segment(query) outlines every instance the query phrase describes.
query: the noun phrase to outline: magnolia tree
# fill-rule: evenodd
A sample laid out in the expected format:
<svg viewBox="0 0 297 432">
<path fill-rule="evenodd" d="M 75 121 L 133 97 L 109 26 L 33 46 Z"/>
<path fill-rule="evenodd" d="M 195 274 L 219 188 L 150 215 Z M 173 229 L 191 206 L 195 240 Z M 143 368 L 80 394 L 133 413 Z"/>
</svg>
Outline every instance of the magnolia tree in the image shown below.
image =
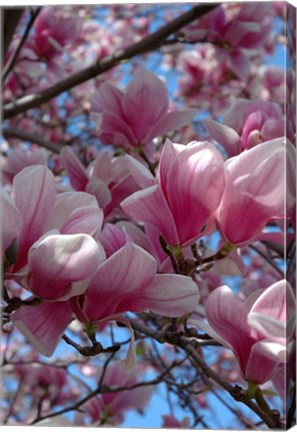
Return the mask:
<svg viewBox="0 0 297 432">
<path fill-rule="evenodd" d="M 1 351 L 3 390 L 1 398 L 2 425 L 170 427 L 208 429 L 280 429 L 295 424 L 295 215 L 295 10 L 285 3 L 140 4 L 51 6 L 4 9 L 3 68 L 3 137 L 1 141 L 2 183 L 2 328 Z"/>
</svg>

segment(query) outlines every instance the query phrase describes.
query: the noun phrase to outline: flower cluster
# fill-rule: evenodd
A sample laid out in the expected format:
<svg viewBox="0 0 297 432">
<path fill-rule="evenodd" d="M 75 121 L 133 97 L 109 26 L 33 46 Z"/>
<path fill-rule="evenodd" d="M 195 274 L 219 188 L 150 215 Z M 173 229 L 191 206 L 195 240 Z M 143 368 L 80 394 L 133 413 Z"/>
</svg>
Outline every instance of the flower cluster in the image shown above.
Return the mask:
<svg viewBox="0 0 297 432">
<path fill-rule="evenodd" d="M 296 228 L 296 160 L 294 106 L 296 100 L 293 71 L 286 75 L 278 66 L 258 67 L 262 59 L 274 50 L 277 38 L 272 31 L 274 19 L 284 20 L 283 4 L 229 3 L 216 6 L 173 34 L 147 46 L 147 34 L 155 30 L 153 17 L 163 18 L 166 32 L 176 21 L 167 6 L 153 14 L 145 14 L 147 6 L 131 5 L 93 8 L 89 6 L 45 7 L 30 16 L 27 39 L 16 33 L 5 55 L 3 92 L 7 115 L 1 144 L 2 184 L 0 195 L 2 212 L 1 245 L 3 272 L 3 330 L 9 334 L 2 349 L 6 376 L 20 381 L 12 407 L 5 406 L 5 424 L 115 426 L 124 423 L 126 410 L 143 411 L 158 385 L 165 382 L 171 409 L 177 396 L 187 415 L 178 417 L 173 409 L 163 415 L 163 427 L 195 427 L 204 418 L 196 413 L 211 408 L 207 393 L 222 388 L 256 412 L 269 427 L 282 427 L 283 419 L 267 405 L 266 397 L 274 403 L 276 395 L 284 402 L 294 387 L 295 371 L 288 371 L 295 359 L 295 282 L 294 259 Z M 156 48 L 165 58 L 159 70 L 176 70 L 174 103 L 168 82 L 154 72 L 149 51 Z M 61 96 L 36 109 L 35 98 L 47 99 L 48 87 L 57 81 L 71 86 L 62 89 Z M 66 78 L 75 81 L 83 64 L 90 77 L 73 89 Z M 136 61 L 126 64 L 135 50 L 144 50 L 145 66 Z M 28 99 L 34 108 L 23 117 L 13 115 Z M 175 10 L 189 15 L 182 4 Z M 13 100 L 20 95 L 25 97 L 13 105 Z M 292 91 L 287 101 L 283 92 Z M 10 337 L 17 349 L 10 348 Z"/>
</svg>

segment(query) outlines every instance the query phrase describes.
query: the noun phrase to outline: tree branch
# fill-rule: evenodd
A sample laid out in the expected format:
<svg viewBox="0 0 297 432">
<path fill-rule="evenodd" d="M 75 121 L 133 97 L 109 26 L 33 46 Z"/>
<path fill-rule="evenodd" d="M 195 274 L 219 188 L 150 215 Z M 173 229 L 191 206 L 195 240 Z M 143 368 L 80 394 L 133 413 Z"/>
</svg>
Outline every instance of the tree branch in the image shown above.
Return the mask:
<svg viewBox="0 0 297 432">
<path fill-rule="evenodd" d="M 22 141 L 26 141 L 37 144 L 53 152 L 54 153 L 60 153 L 62 146 L 57 145 L 50 142 L 40 136 L 36 134 L 24 131 L 17 129 L 9 128 L 5 128 L 2 130 L 3 136 L 7 139 L 12 138 L 16 138 L 22 140 Z"/>
<path fill-rule="evenodd" d="M 7 119 L 12 117 L 27 110 L 38 106 L 46 102 L 60 94 L 80 84 L 101 74 L 138 55 L 149 51 L 155 48 L 170 35 L 176 32 L 193 21 L 199 18 L 218 6 L 220 4 L 207 4 L 195 6 L 189 11 L 178 17 L 154 32 L 145 37 L 137 43 L 131 45 L 124 50 L 119 50 L 113 55 L 106 57 L 102 60 L 80 71 L 61 81 L 49 88 L 34 94 L 24 96 L 12 103 L 5 104 L 3 111 L 3 119 Z"/>
</svg>

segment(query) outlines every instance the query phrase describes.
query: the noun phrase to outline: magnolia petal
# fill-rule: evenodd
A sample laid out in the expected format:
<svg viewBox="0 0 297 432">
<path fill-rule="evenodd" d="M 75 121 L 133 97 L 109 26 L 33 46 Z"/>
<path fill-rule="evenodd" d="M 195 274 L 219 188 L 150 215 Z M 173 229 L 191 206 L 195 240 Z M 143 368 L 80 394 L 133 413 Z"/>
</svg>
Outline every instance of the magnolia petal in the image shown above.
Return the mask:
<svg viewBox="0 0 297 432">
<path fill-rule="evenodd" d="M 44 222 L 46 219 L 48 213 L 48 209 L 53 206 L 56 196 L 56 189 L 54 176 L 47 167 L 39 165 L 35 165 L 23 169 L 20 173 L 15 176 L 13 182 L 13 195 L 16 206 L 22 215 L 23 219 L 23 228 L 19 244 L 19 248 L 24 250 L 19 251 L 25 253 L 30 246 L 39 238 L 42 233 Z"/>
<path fill-rule="evenodd" d="M 157 174 L 157 180 L 164 194 L 166 195 L 167 181 L 168 177 L 168 173 L 172 164 L 172 162 L 186 147 L 185 145 L 172 142 L 167 138 L 163 147 L 160 158 Z"/>
<path fill-rule="evenodd" d="M 187 245 L 201 235 L 204 227 L 209 219 L 220 203 L 224 188 L 225 178 L 225 172 L 223 158 L 213 144 L 206 142 L 199 142 L 193 141 L 183 148 L 174 159 L 169 167 L 167 177 L 166 192 L 164 192 L 176 226 L 181 244 Z"/>
<path fill-rule="evenodd" d="M 121 204 L 121 206 L 125 213 L 137 220 L 141 222 L 149 223 L 155 226 L 163 236 L 168 243 L 172 245 L 176 245 L 180 244 L 174 220 L 173 219 L 167 203 L 158 185 L 154 185 L 141 191 L 136 192 L 124 200 Z"/>
<path fill-rule="evenodd" d="M 79 191 L 83 191 L 85 188 L 88 181 L 88 176 L 87 178 L 86 170 L 78 158 L 70 147 L 65 147 L 61 150 L 60 155 L 63 165 L 67 172 L 70 179 L 71 184 L 73 188 Z"/>
<path fill-rule="evenodd" d="M 282 345 L 265 340 L 255 343 L 252 347 L 245 371 L 245 375 L 246 379 L 250 381 L 255 383 L 262 384 L 270 380 L 275 373 L 280 363 L 286 362 L 286 348 Z"/>
<path fill-rule="evenodd" d="M 139 227 L 136 225 L 130 222 L 126 221 L 121 221 L 117 222 L 116 226 L 120 227 L 125 234 L 126 234 L 127 238 L 131 238 L 133 242 L 145 250 L 151 255 L 157 259 L 156 255 L 156 251 L 152 242 L 148 235 Z"/>
<path fill-rule="evenodd" d="M 114 254 L 118 250 L 124 246 L 130 239 L 122 229 L 118 226 L 110 223 L 106 223 L 100 235 L 100 240 L 105 250 L 108 257 Z"/>
<path fill-rule="evenodd" d="M 139 142 L 135 137 L 132 129 L 128 123 L 126 123 L 124 119 L 111 112 L 105 110 L 102 114 L 102 124 L 100 130 L 100 134 L 109 134 L 114 135 L 118 134 L 119 139 L 117 143 L 113 143 L 116 145 L 122 144 L 122 140 L 121 136 L 124 137 L 124 142 L 130 143 L 130 147 L 135 145 Z"/>
<path fill-rule="evenodd" d="M 49 357 L 53 354 L 64 332 L 71 320 L 72 314 L 71 310 L 66 302 L 57 302 L 53 303 L 45 303 L 35 306 L 21 306 L 11 317 L 14 323 L 29 341 L 36 350 L 42 354 Z"/>
<path fill-rule="evenodd" d="M 92 99 L 91 106 L 91 110 L 97 113 L 101 113 L 104 111 L 109 111 L 113 112 L 120 117 L 124 117 L 121 103 L 124 93 L 119 89 L 110 83 L 105 82 L 102 83 Z"/>
<path fill-rule="evenodd" d="M 203 123 L 208 132 L 211 136 L 216 141 L 225 149 L 230 157 L 234 156 L 239 153 L 240 138 L 237 132 L 233 129 L 227 126 L 228 125 L 221 124 L 211 119 L 204 119 Z"/>
<path fill-rule="evenodd" d="M 190 125 L 194 116 L 199 112 L 195 109 L 188 109 L 186 110 L 182 110 L 178 111 L 170 112 L 161 117 L 159 121 L 153 126 L 144 140 L 144 143 L 149 143 L 153 138 L 164 135 L 168 134 L 168 132 L 175 131 L 187 125 Z"/>
<path fill-rule="evenodd" d="M 263 20 L 267 15 L 270 11 L 270 7 L 269 3 L 263 3 L 259 4 L 252 2 L 248 2 L 246 3 L 241 3 L 239 12 L 236 18 L 240 21 L 247 22 L 259 22 Z"/>
<path fill-rule="evenodd" d="M 135 346 L 135 335 L 132 327 L 130 321 L 126 318 L 122 316 L 117 316 L 116 319 L 127 327 L 130 332 L 131 337 L 129 346 L 128 351 L 126 357 L 121 363 L 122 364 L 125 371 L 128 372 L 132 371 L 136 367 L 137 363 L 136 347 Z"/>
<path fill-rule="evenodd" d="M 128 169 L 135 181 L 141 188 L 144 188 L 149 187 L 155 184 L 155 179 L 153 175 L 151 173 L 144 165 L 133 157 L 129 156 L 131 155 L 125 155 L 126 159 L 128 163 Z"/>
<path fill-rule="evenodd" d="M 162 116 L 164 116 L 168 109 L 169 101 L 167 88 L 165 84 L 162 80 L 152 73 L 147 71 L 143 67 L 135 73 L 134 78 L 130 83 L 124 96 L 122 102 L 122 106 L 129 123 L 134 131 L 136 139 L 139 143 L 143 141 L 149 131 Z"/>
<path fill-rule="evenodd" d="M 155 313 L 171 317 L 178 317 L 192 312 L 198 304 L 200 296 L 199 290 L 195 282 L 190 277 L 179 275 L 166 275 L 158 274 L 145 294 L 147 295 L 147 308 Z"/>
<path fill-rule="evenodd" d="M 96 158 L 89 166 L 87 169 L 87 172 L 90 179 L 99 179 L 103 180 L 107 183 L 112 177 L 112 168 L 111 155 L 109 152 L 105 151 L 102 150 Z"/>
<path fill-rule="evenodd" d="M 66 234 L 87 234 L 97 239 L 101 231 L 103 220 L 103 212 L 100 208 L 92 207 L 82 207 L 72 212 L 65 224 L 61 229 L 61 233 Z"/>
<path fill-rule="evenodd" d="M 285 128 L 283 121 L 276 119 L 272 118 L 274 119 L 268 119 L 265 123 L 261 131 L 261 132 L 263 136 L 263 141 L 268 141 L 273 139 L 277 137 L 282 137 L 284 133 L 284 126 Z"/>
<path fill-rule="evenodd" d="M 233 293 L 229 287 L 225 286 L 221 286 L 210 293 L 206 301 L 205 308 L 206 317 L 210 325 L 214 330 L 234 351 L 239 361 L 242 370 L 244 371 L 250 350 L 255 341 L 250 334 L 251 330 L 247 322 L 247 310 L 245 304 L 239 299 L 237 295 Z"/>
<path fill-rule="evenodd" d="M 22 216 L 21 214 L 15 205 L 12 199 L 5 190 L 1 190 L 1 196 L 0 194 L 1 202 L 1 214 L 2 218 L 1 229 L 1 250 L 2 254 L 4 253 L 14 240 L 18 240 L 21 232 L 22 224 Z"/>
<path fill-rule="evenodd" d="M 249 74 L 250 66 L 250 62 L 247 56 L 240 51 L 236 51 L 232 53 L 231 53 L 228 59 L 230 69 L 233 71 L 238 78 L 245 82 L 247 81 Z"/>
<path fill-rule="evenodd" d="M 145 251 L 132 243 L 129 242 L 101 264 L 90 282 L 83 306 L 83 312 L 88 316 L 90 321 L 98 321 L 115 314 L 130 311 L 135 311 L 135 302 L 137 302 L 137 297 L 141 297 L 144 289 L 153 282 L 157 267 L 156 260 Z"/>
<path fill-rule="evenodd" d="M 76 211 L 82 207 L 88 207 L 91 209 L 95 208 L 98 209 L 98 204 L 95 197 L 89 193 L 76 191 L 76 192 L 69 191 L 58 194 L 53 207 L 49 214 L 45 224 L 43 232 L 51 231 L 49 230 L 54 229 L 58 229 L 60 232 L 70 218 L 72 217 L 72 213 Z"/>
<path fill-rule="evenodd" d="M 73 235 L 52 235 L 47 237 L 41 242 L 30 250 L 29 255 L 29 263 L 31 272 L 30 277 L 30 288 L 35 294 L 44 299 L 49 300 L 56 300 L 63 297 L 67 294 L 71 295 L 71 283 L 89 279 L 95 272 L 102 258 L 98 244 L 93 238 L 85 234 L 77 234 Z"/>
<path fill-rule="evenodd" d="M 275 140 L 263 143 L 230 159 L 225 163 L 226 171 L 226 182 L 223 196 L 217 218 L 218 226 L 224 238 L 230 242 L 239 246 L 247 245 L 256 235 L 260 233 L 268 220 L 273 217 L 283 216 L 284 212 L 284 154 L 284 144 L 282 139 Z"/>
<path fill-rule="evenodd" d="M 287 360 L 287 354 L 292 344 L 290 344 L 287 346 L 267 340 L 262 340 L 264 341 L 257 342 L 253 347 L 251 353 L 251 357 L 253 356 L 255 352 L 264 356 L 271 360 L 272 360 L 278 363 L 285 363 Z"/>
<path fill-rule="evenodd" d="M 112 211 L 119 212 L 122 216 L 122 210 L 119 208 L 122 201 L 128 196 L 129 196 L 139 189 L 139 188 L 132 176 L 129 174 L 122 178 L 119 182 L 112 186 L 112 191 L 111 189 L 112 196 L 112 200 L 107 206 L 104 210 L 105 216 L 106 218 Z"/>
<path fill-rule="evenodd" d="M 282 339 L 284 342 L 286 338 L 286 324 L 275 319 L 275 318 L 264 316 L 260 313 L 253 312 L 248 315 L 248 324 L 253 328 L 260 334 L 271 339 Z"/>
<path fill-rule="evenodd" d="M 237 339 L 236 335 L 232 335 L 231 330 L 237 329 L 238 337 L 240 333 L 249 334 L 249 328 L 247 322 L 247 313 L 246 308 L 242 301 L 232 291 L 228 286 L 221 286 L 212 291 L 207 298 L 205 308 L 206 316 L 210 324 L 219 335 L 232 346 L 233 340 Z"/>
<path fill-rule="evenodd" d="M 242 22 L 233 20 L 229 25 L 226 32 L 225 31 L 224 37 L 225 41 L 231 45 L 233 47 L 235 47 L 239 45 L 242 40 L 246 37 L 247 37 L 253 33 L 257 33 L 260 34 L 261 32 L 261 27 L 259 23 L 253 22 Z"/>
<path fill-rule="evenodd" d="M 98 179 L 93 179 L 87 184 L 86 191 L 86 192 L 91 193 L 90 194 L 95 196 L 98 204 L 104 211 L 107 206 L 112 200 L 112 195 L 110 190 L 105 181 Z"/>
<path fill-rule="evenodd" d="M 290 284 L 284 279 L 273 284 L 268 288 L 264 290 L 262 294 L 255 302 L 253 306 L 250 311 L 250 314 L 255 313 L 261 313 L 266 316 L 273 318 L 279 321 L 286 322 L 288 315 L 294 314 L 295 310 L 296 304 L 294 293 Z"/>
<path fill-rule="evenodd" d="M 282 280 L 275 283 L 265 290 L 263 292 L 257 299 L 250 310 L 248 317 L 248 321 L 249 325 L 265 336 L 272 340 L 280 338 L 284 340 L 291 337 L 294 327 L 292 324 L 295 319 L 295 313 L 296 303 L 293 291 L 289 283 L 285 280 Z M 288 334 L 286 334 L 286 330 L 290 330 Z M 287 328 L 289 323 L 291 328 Z"/>
</svg>

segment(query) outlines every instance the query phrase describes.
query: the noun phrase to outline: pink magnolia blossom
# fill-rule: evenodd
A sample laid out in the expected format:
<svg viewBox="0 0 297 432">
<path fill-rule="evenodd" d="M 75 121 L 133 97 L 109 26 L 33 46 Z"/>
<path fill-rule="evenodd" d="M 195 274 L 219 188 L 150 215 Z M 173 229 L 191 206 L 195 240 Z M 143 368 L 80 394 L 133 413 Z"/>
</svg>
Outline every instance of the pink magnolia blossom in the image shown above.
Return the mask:
<svg viewBox="0 0 297 432">
<path fill-rule="evenodd" d="M 225 162 L 226 176 L 226 182 L 224 191 L 220 206 L 216 214 L 217 224 L 223 238 L 227 241 L 238 246 L 243 246 L 254 240 L 258 234 L 260 234 L 268 220 L 275 217 L 283 217 L 285 213 L 284 180 L 285 147 L 282 139 L 275 139 L 261 144 L 230 159 Z"/>
<path fill-rule="evenodd" d="M 95 240 L 101 231 L 103 219 L 103 214 L 94 197 L 84 192 L 65 192 L 57 195 L 55 180 L 49 169 L 39 164 L 31 167 L 27 167 L 14 177 L 13 185 L 12 204 L 7 209 L 16 208 L 21 215 L 21 229 L 19 234 L 16 229 L 18 252 L 16 260 L 6 276 L 15 278 L 30 292 L 42 299 L 42 303 L 36 306 L 23 305 L 13 314 L 12 319 L 16 325 L 29 340 L 42 354 L 50 356 L 53 352 L 72 316 L 72 312 L 67 303 L 68 298 L 83 293 L 87 288 L 89 279 L 95 272 L 101 260 L 105 259 L 105 253 L 101 245 Z M 7 213 L 4 229 L 5 236 L 9 238 L 11 229 Z"/>
<path fill-rule="evenodd" d="M 28 252 L 32 245 L 49 231 L 56 230 L 55 234 L 87 234 L 97 239 L 102 227 L 103 217 L 103 213 L 93 196 L 84 192 L 65 192 L 58 195 L 57 193 L 55 179 L 47 167 L 39 165 L 36 165 L 25 168 L 14 177 L 11 204 L 21 215 L 22 221 L 16 227 L 18 252 L 15 263 L 10 271 L 14 273 L 19 271 L 27 264 Z M 11 231 L 9 217 L 4 217 L 3 233 Z M 21 230 L 18 229 L 21 224 Z"/>
<path fill-rule="evenodd" d="M 64 147 L 61 152 L 61 159 L 66 170 L 69 176 L 72 187 L 79 191 L 85 191 L 95 196 L 99 205 L 104 211 L 105 217 L 110 216 L 111 212 L 118 212 L 118 208 L 121 201 L 139 188 L 130 174 L 127 167 L 127 162 L 124 157 L 119 157 L 113 158 L 109 152 L 101 152 L 93 162 L 86 169 L 82 164 L 70 147 Z"/>
<path fill-rule="evenodd" d="M 86 424 L 86 417 L 90 417 L 92 425 L 101 421 L 105 424 L 112 425 L 116 425 L 121 424 L 124 420 L 124 415 L 128 410 L 135 409 L 133 410 L 141 409 L 146 405 L 151 397 L 155 386 L 149 385 L 143 386 L 129 390 L 123 390 L 115 392 L 105 392 L 101 395 L 93 398 L 86 402 L 82 407 L 84 413 L 78 413 L 75 418 L 75 424 Z M 115 361 L 107 368 L 101 385 L 113 388 L 116 387 L 131 387 L 140 382 L 140 377 L 136 370 L 128 373 L 123 367 L 120 361 Z"/>
<path fill-rule="evenodd" d="M 241 5 L 237 14 L 233 14 L 232 18 L 223 7 L 219 7 L 214 10 L 185 28 L 183 32 L 188 40 L 193 41 L 207 40 L 209 42 L 215 44 L 220 62 L 224 61 L 233 72 L 243 81 L 247 81 L 250 66 L 250 62 L 246 51 L 258 48 L 264 45 L 268 34 L 271 29 L 271 20 L 265 21 L 265 16 L 269 10 L 269 5 L 262 3 L 255 8 L 253 3 Z"/>
<path fill-rule="evenodd" d="M 295 309 L 295 298 L 292 288 L 284 279 L 263 290 L 259 290 L 252 294 L 243 302 L 226 286 L 222 286 L 214 290 L 207 299 L 205 308 L 206 316 L 210 325 L 227 346 L 231 348 L 237 357 L 243 375 L 246 380 L 253 383 L 262 384 L 271 379 L 278 370 L 279 366 L 286 362 L 287 344 L 290 340 L 294 329 Z"/>
<path fill-rule="evenodd" d="M 169 97 L 167 88 L 164 82 L 153 74 L 143 69 L 138 69 L 135 74 L 133 79 L 128 86 L 126 92 L 120 90 L 111 84 L 107 83 L 102 84 L 92 101 L 92 111 L 100 114 L 99 126 L 100 136 L 103 143 L 108 144 L 112 144 L 117 147 L 122 147 L 126 149 L 142 146 L 147 150 L 147 148 L 154 138 L 178 129 L 190 123 L 196 112 L 194 109 L 183 110 L 172 112 L 168 112 L 169 106 Z"/>
<path fill-rule="evenodd" d="M 284 120 L 282 111 L 279 105 L 275 103 L 267 101 L 249 101 L 245 99 L 237 99 L 230 107 L 223 117 L 222 124 L 210 119 L 204 119 L 204 125 L 209 133 L 227 152 L 229 156 L 233 156 L 244 150 L 249 149 L 263 142 L 272 140 L 272 139 L 284 136 Z"/>
<path fill-rule="evenodd" d="M 203 45 L 197 44 L 193 49 L 181 52 L 177 59 L 178 63 L 177 67 L 181 71 L 179 82 L 179 92 L 189 106 L 193 106 L 208 110 L 213 116 L 221 115 L 227 108 L 236 95 L 240 95 L 243 91 L 244 83 L 231 75 L 228 67 L 218 59 L 217 52 L 213 46 L 208 44 Z"/>
<path fill-rule="evenodd" d="M 80 17 L 76 15 L 70 15 L 68 16 L 62 13 L 59 13 L 59 9 L 49 6 L 43 8 L 35 22 L 34 27 L 35 32 L 34 37 L 34 50 L 39 57 L 44 58 L 48 61 L 50 61 L 55 57 L 60 55 L 63 50 L 65 45 L 79 37 L 82 25 L 82 21 Z"/>
<path fill-rule="evenodd" d="M 213 145 L 207 142 L 198 142 L 194 141 L 185 146 L 181 144 L 176 144 L 167 140 L 163 149 L 160 159 L 157 176 L 157 184 L 146 188 L 125 199 L 121 205 L 124 211 L 130 216 L 139 221 L 144 222 L 155 229 L 158 235 L 162 235 L 168 244 L 173 246 L 189 244 L 202 235 L 206 225 L 219 205 L 223 193 L 225 180 L 224 166 L 222 157 Z"/>
<path fill-rule="evenodd" d="M 82 322 L 100 322 L 128 311 L 133 312 L 141 312 L 150 310 L 158 314 L 174 317 L 183 315 L 192 311 L 199 300 L 199 292 L 195 283 L 188 277 L 177 275 L 156 275 L 157 261 L 140 247 L 129 242 L 99 265 L 98 269 L 91 279 L 86 292 L 82 295 L 68 300 L 78 319 Z"/>
</svg>

